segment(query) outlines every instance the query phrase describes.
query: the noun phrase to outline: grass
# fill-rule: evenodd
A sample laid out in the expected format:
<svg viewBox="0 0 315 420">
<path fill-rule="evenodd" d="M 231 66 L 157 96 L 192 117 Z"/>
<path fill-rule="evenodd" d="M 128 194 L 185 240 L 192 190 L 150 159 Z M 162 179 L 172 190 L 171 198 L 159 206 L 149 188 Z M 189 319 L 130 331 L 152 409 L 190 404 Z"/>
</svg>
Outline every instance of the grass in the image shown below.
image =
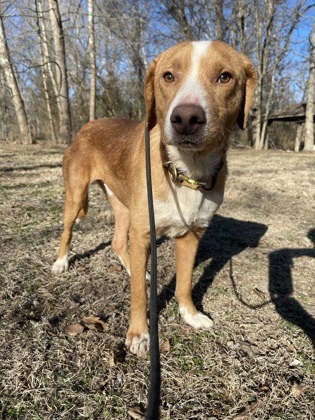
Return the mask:
<svg viewBox="0 0 315 420">
<path fill-rule="evenodd" d="M 160 340 L 170 344 L 161 354 L 162 378 L 161 419 L 185 419 L 313 419 L 315 396 L 315 289 L 314 285 L 315 253 L 313 242 L 315 223 L 314 155 L 271 151 L 232 150 L 229 155 L 229 175 L 224 203 L 201 242 L 195 267 L 193 293 L 196 304 L 213 318 L 215 325 L 212 331 L 197 332 L 186 326 L 180 318 L 174 296 L 174 245 L 172 241 L 164 241 L 159 245 L 158 254 Z M 70 271 L 58 277 L 51 274 L 51 267 L 58 250 L 64 195 L 61 167 L 63 150 L 40 145 L 26 146 L 2 144 L 0 150 L 1 201 L 0 312 L 0 412 L 3 419 L 129 419 L 128 409 L 143 410 L 147 402 L 149 357 L 139 359 L 125 352 L 123 345 L 129 318 L 129 279 L 112 250 L 113 219 L 101 191 L 91 186 L 89 217 L 75 229 L 71 250 Z M 107 319 L 109 330 L 103 332 L 88 330 L 75 337 L 65 335 L 65 327 L 89 315 L 101 315 Z M 292 393 L 293 387 L 300 387 L 298 395 Z M 296 359 L 300 364 L 291 366 Z"/>
</svg>

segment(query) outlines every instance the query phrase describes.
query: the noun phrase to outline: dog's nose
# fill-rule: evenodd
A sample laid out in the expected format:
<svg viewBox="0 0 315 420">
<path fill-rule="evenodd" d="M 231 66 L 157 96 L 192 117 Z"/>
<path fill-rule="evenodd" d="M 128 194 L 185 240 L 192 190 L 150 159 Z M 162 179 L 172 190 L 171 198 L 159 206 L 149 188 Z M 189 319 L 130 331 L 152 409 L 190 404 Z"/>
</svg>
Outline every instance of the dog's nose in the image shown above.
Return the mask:
<svg viewBox="0 0 315 420">
<path fill-rule="evenodd" d="M 198 105 L 192 104 L 182 104 L 184 105 L 179 105 L 174 108 L 170 118 L 171 123 L 176 132 L 183 135 L 192 135 L 196 133 L 206 122 L 206 116 L 204 111 L 202 107 Z"/>
</svg>

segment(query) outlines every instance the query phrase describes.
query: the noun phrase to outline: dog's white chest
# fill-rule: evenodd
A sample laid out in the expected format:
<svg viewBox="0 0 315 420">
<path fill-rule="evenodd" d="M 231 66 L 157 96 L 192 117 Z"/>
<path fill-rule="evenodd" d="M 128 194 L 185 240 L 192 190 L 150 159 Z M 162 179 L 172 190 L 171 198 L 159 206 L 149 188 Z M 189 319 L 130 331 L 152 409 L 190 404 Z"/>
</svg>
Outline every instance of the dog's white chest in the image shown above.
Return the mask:
<svg viewBox="0 0 315 420">
<path fill-rule="evenodd" d="M 182 236 L 189 230 L 207 227 L 210 221 L 222 202 L 223 196 L 214 191 L 203 191 L 195 190 L 185 187 L 171 186 L 167 200 L 155 200 L 154 205 L 156 229 L 158 234 L 170 237 Z"/>
</svg>

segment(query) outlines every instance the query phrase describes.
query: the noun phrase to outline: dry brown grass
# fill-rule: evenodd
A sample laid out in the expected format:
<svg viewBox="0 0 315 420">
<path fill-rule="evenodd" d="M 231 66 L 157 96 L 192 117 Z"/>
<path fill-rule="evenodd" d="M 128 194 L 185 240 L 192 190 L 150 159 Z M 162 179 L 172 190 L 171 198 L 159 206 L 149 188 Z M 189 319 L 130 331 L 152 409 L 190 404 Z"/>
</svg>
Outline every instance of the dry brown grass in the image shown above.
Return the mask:
<svg viewBox="0 0 315 420">
<path fill-rule="evenodd" d="M 161 355 L 162 371 L 161 419 L 315 419 L 315 361 L 314 352 L 315 330 L 315 252 L 313 243 L 315 223 L 314 155 L 279 152 L 234 151 L 229 155 L 230 169 L 225 202 L 202 241 L 194 274 L 194 296 L 198 306 L 214 318 L 215 328 L 208 332 L 194 332 L 183 324 L 179 316 L 174 298 L 174 250 L 172 241 L 161 241 L 158 249 L 160 321 L 160 338 L 166 350 Z M 112 220 L 101 192 L 92 185 L 89 216 L 75 231 L 72 247 L 72 264 L 69 272 L 59 277 L 51 275 L 51 267 L 58 249 L 64 193 L 60 166 L 62 150 L 39 146 L 30 147 L 1 145 L 1 207 L 0 372 L 0 411 L 4 419 L 127 419 L 130 407 L 142 408 L 146 405 L 149 365 L 148 357 L 138 359 L 122 350 L 128 321 L 129 280 L 112 251 L 110 244 L 113 228 Z M 86 329 L 82 334 L 72 337 L 65 335 L 65 326 L 78 322 L 85 316 L 101 314 L 110 328 L 103 332 Z"/>
</svg>

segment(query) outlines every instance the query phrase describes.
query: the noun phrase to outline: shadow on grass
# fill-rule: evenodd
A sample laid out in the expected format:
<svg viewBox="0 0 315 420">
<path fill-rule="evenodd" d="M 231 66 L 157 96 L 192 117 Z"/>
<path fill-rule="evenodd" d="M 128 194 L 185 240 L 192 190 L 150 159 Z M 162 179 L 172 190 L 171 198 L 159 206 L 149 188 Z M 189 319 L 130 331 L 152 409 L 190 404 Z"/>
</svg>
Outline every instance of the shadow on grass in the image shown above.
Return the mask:
<svg viewBox="0 0 315 420">
<path fill-rule="evenodd" d="M 258 305 L 252 305 L 246 302 L 239 293 L 233 275 L 232 258 L 248 248 L 255 248 L 267 230 L 267 226 L 263 224 L 219 216 L 215 216 L 211 224 L 206 231 L 200 243 L 195 263 L 195 267 L 204 261 L 211 259 L 210 263 L 205 268 L 200 278 L 193 288 L 193 299 L 198 309 L 202 311 L 202 300 L 215 277 L 229 261 L 230 267 L 230 277 L 236 296 L 241 303 L 251 309 L 258 309 L 273 302 L 276 310 L 282 318 L 301 328 L 311 341 L 315 348 L 315 318 L 308 313 L 297 300 L 291 296 L 294 290 L 291 269 L 295 258 L 306 257 L 315 258 L 315 249 L 308 248 L 304 249 L 282 249 L 274 251 L 269 254 L 269 287 L 270 299 Z M 159 310 L 165 308 L 168 301 L 174 296 L 176 280 L 175 275 L 169 284 L 165 286 L 159 296 Z M 314 241 L 315 234 L 315 229 L 308 233 L 309 240 Z"/>
<path fill-rule="evenodd" d="M 62 163 L 58 163 L 54 164 L 43 164 L 31 166 L 10 167 L 2 167 L 0 168 L 0 172 L 9 172 L 26 171 L 30 171 L 38 169 L 46 168 L 47 169 L 52 169 L 62 167 Z"/>
<path fill-rule="evenodd" d="M 315 249 L 308 248 L 302 249 L 281 249 L 270 253 L 269 258 L 269 293 L 276 310 L 285 320 L 301 328 L 310 340 L 315 349 L 315 317 L 309 314 L 302 306 L 297 299 L 291 296 L 294 291 L 291 268 L 293 266 L 295 258 L 306 257 L 315 258 Z"/>
<path fill-rule="evenodd" d="M 107 241 L 100 244 L 96 247 L 85 252 L 80 254 L 76 254 L 71 257 L 69 261 L 69 265 L 70 267 L 74 265 L 77 262 L 81 260 L 90 258 L 90 257 L 106 248 L 111 245 L 111 241 Z"/>
<path fill-rule="evenodd" d="M 285 320 L 295 325 L 303 330 L 310 340 L 313 347 L 315 348 L 315 317 L 307 312 L 296 298 L 292 297 L 294 290 L 291 268 L 294 264 L 295 258 L 306 257 L 315 258 L 315 249 L 306 248 L 300 249 L 282 249 L 274 251 L 269 254 L 269 290 L 270 300 L 264 302 L 258 305 L 252 305 L 247 303 L 238 292 L 236 284 L 234 279 L 233 272 L 232 260 L 230 260 L 230 276 L 235 294 L 239 301 L 251 309 L 258 309 L 270 303 L 273 303 L 278 314 Z"/>
<path fill-rule="evenodd" d="M 216 215 L 207 229 L 200 242 L 195 263 L 195 267 L 201 263 L 211 258 L 211 262 L 205 268 L 199 280 L 195 285 L 192 292 L 194 301 L 198 309 L 202 310 L 202 300 L 208 289 L 215 277 L 225 265 L 228 262 L 236 255 L 248 248 L 257 247 L 261 238 L 267 230 L 267 226 L 259 223 L 228 218 Z M 164 287 L 159 297 L 159 309 L 165 308 L 167 302 L 174 296 L 175 290 L 175 275 L 169 284 Z"/>
</svg>

